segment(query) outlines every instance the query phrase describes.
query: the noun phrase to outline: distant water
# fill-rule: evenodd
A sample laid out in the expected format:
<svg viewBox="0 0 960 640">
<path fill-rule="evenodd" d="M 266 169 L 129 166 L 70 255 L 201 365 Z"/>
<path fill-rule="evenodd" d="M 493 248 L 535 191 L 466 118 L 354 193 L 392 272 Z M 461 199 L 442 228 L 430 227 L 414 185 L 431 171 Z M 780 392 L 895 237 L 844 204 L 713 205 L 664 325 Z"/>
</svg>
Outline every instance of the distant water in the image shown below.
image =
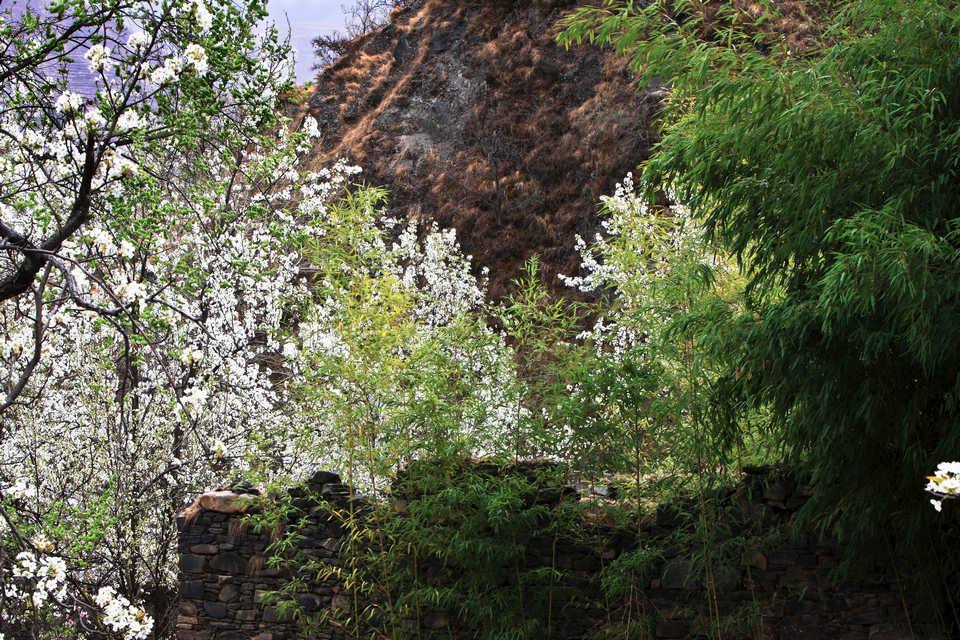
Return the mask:
<svg viewBox="0 0 960 640">
<path fill-rule="evenodd" d="M 317 73 L 311 69 L 315 61 L 311 41 L 319 35 L 328 35 L 335 31 L 343 31 L 344 19 L 340 0 L 269 0 L 269 20 L 276 24 L 282 35 L 290 33 L 290 41 L 296 56 L 295 74 L 297 83 L 304 84 L 314 79 Z M 89 96 L 95 92 L 95 77 L 89 70 L 81 52 L 72 56 L 75 60 L 69 67 L 69 86 L 72 91 Z M 17 9 L 25 4 L 22 0 L 15 3 L 10 0 L 0 0 L 0 10 L 13 7 L 16 16 Z M 30 3 L 33 7 L 42 3 L 34 1 Z"/>
</svg>

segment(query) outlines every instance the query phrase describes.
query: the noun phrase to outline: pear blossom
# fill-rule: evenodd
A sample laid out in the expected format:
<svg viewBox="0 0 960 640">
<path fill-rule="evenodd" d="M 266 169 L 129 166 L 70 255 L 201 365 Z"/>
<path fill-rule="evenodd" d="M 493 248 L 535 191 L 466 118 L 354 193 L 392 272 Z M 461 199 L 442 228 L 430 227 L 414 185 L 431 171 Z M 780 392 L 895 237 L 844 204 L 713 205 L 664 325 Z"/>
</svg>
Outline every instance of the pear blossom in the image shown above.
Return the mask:
<svg viewBox="0 0 960 640">
<path fill-rule="evenodd" d="M 147 288 L 145 284 L 139 281 L 131 280 L 132 281 L 123 282 L 117 285 L 115 290 L 119 298 L 125 302 L 130 303 L 136 303 L 147 297 Z"/>
<path fill-rule="evenodd" d="M 7 495 L 16 499 L 28 498 L 31 492 L 31 487 L 27 479 L 21 477 L 16 479 L 16 481 L 11 485 L 4 489 L 2 493 Z M 0 355 L 4 355 L 2 351 L 0 351 Z M 4 357 L 9 357 L 9 355 L 5 355 Z"/>
<path fill-rule="evenodd" d="M 133 31 L 128 38 L 127 44 L 131 49 L 139 51 L 149 45 L 150 41 L 150 36 L 146 33 L 142 31 Z"/>
<path fill-rule="evenodd" d="M 181 354 L 180 359 L 184 364 L 189 365 L 203 361 L 203 351 L 194 345 L 191 345 L 184 349 Z"/>
<path fill-rule="evenodd" d="M 219 459 L 225 457 L 227 450 L 227 446 L 222 440 L 218 439 L 212 443 L 211 447 L 211 451 L 215 457 Z"/>
<path fill-rule="evenodd" d="M 135 245 L 128 240 L 122 239 L 120 245 L 120 255 L 125 258 L 129 259 L 133 257 L 136 249 Z"/>
<path fill-rule="evenodd" d="M 144 611 L 134 606 L 124 597 L 116 593 L 112 587 L 107 586 L 100 588 L 95 598 L 95 603 L 103 609 L 104 617 L 104 623 L 110 627 L 114 632 L 122 633 L 125 640 L 143 640 L 148 637 L 153 627 L 153 619 L 146 615 Z"/>
<path fill-rule="evenodd" d="M 10 584 L 5 587 L 5 596 L 15 600 L 26 600 L 34 608 L 40 609 L 51 599 L 63 600 L 66 595 L 66 563 L 62 558 L 54 556 L 41 556 L 35 551 L 22 551 L 16 555 L 11 575 L 16 584 Z M 48 540 L 39 540 L 39 547 L 50 547 Z"/>
<path fill-rule="evenodd" d="M 90 70 L 94 72 L 103 70 L 106 66 L 110 59 L 111 49 L 101 44 L 95 44 L 89 48 L 85 54 L 85 57 L 88 61 Z"/>
<path fill-rule="evenodd" d="M 942 498 L 960 498 L 960 462 L 955 461 L 953 462 L 942 462 L 938 464 L 937 469 L 933 475 L 926 477 L 928 481 L 925 490 L 929 493 L 934 494 L 935 498 L 931 500 L 931 503 L 938 512 L 942 510 Z"/>
<path fill-rule="evenodd" d="M 188 14 L 196 23 L 201 33 L 208 32 L 212 25 L 212 15 L 202 0 L 194 0 L 188 6 Z"/>
<path fill-rule="evenodd" d="M 53 548 L 51 541 L 42 533 L 35 536 L 31 539 L 31 543 L 37 550 L 42 551 L 51 551 Z"/>
<path fill-rule="evenodd" d="M 186 390 L 183 396 L 182 401 L 185 408 L 189 413 L 194 414 L 198 413 L 204 406 L 210 394 L 207 390 L 197 387 L 191 387 Z"/>
<path fill-rule="evenodd" d="M 160 86 L 176 80 L 183 68 L 183 62 L 181 58 L 177 56 L 169 56 L 164 60 L 164 64 L 155 68 L 151 73 L 150 78 L 150 82 L 156 86 Z"/>
<path fill-rule="evenodd" d="M 195 72 L 199 75 L 205 74 L 208 68 L 208 63 L 205 50 L 198 44 L 194 43 L 187 46 L 184 52 L 187 64 L 191 66 Z"/>
<path fill-rule="evenodd" d="M 69 91 L 66 91 L 59 96 L 55 103 L 55 107 L 57 111 L 63 114 L 68 114 L 77 111 L 84 102 L 84 98 L 80 95 Z"/>
<path fill-rule="evenodd" d="M 120 177 L 134 175 L 137 171 L 137 166 L 135 162 L 123 156 L 116 156 L 111 166 L 109 174 L 112 177 Z"/>
<path fill-rule="evenodd" d="M 121 114 L 117 119 L 117 129 L 120 131 L 127 131 L 144 127 L 147 124 L 136 111 L 132 109 L 128 109 Z"/>
<path fill-rule="evenodd" d="M 92 247 L 101 254 L 107 254 L 115 251 L 115 244 L 109 232 L 101 228 L 93 228 L 87 232 L 86 236 Z"/>
<path fill-rule="evenodd" d="M 89 108 L 83 118 L 88 129 L 98 129 L 106 125 L 106 120 L 98 108 Z"/>
</svg>

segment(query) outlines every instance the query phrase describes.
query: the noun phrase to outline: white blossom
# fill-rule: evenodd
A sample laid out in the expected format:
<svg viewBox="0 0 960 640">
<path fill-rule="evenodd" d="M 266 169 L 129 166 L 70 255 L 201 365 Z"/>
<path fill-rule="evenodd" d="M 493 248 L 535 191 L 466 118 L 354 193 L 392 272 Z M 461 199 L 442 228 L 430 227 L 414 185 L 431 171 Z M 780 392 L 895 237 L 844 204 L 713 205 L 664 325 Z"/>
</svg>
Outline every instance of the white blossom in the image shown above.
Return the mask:
<svg viewBox="0 0 960 640">
<path fill-rule="evenodd" d="M 95 603 L 103 609 L 104 617 L 104 623 L 110 627 L 113 631 L 121 633 L 126 640 L 143 640 L 149 636 L 153 626 L 153 620 L 141 609 L 134 606 L 125 598 L 115 592 L 113 587 L 101 587 L 95 598 Z"/>
<path fill-rule="evenodd" d="M 191 345 L 183 350 L 180 357 L 181 362 L 188 366 L 192 364 L 201 362 L 203 359 L 203 351 L 194 345 Z"/>
<path fill-rule="evenodd" d="M 212 25 L 212 15 L 202 0 L 193 0 L 188 6 L 188 14 L 196 23 L 201 33 L 208 32 Z"/>
<path fill-rule="evenodd" d="M 112 237 L 109 232 L 102 228 L 95 227 L 87 231 L 86 236 L 88 241 L 95 250 L 102 254 L 108 254 L 115 251 L 115 245 Z"/>
<path fill-rule="evenodd" d="M 17 479 L 14 483 L 3 490 L 3 493 L 17 499 L 23 499 L 29 497 L 31 490 L 31 485 L 27 479 L 22 477 Z M 7 358 L 10 354 L 10 352 L 0 351 L 0 356 Z"/>
<path fill-rule="evenodd" d="M 127 44 L 131 49 L 139 51 L 149 45 L 150 41 L 150 36 L 146 33 L 142 31 L 133 31 L 128 38 Z"/>
<path fill-rule="evenodd" d="M 133 280 L 119 283 L 115 288 L 115 292 L 122 301 L 129 303 L 135 303 L 144 299 L 147 295 L 147 287 L 143 282 Z"/>
<path fill-rule="evenodd" d="M 151 73 L 150 78 L 150 82 L 157 87 L 174 81 L 178 78 L 183 66 L 183 62 L 181 58 L 177 56 L 169 56 L 164 60 L 164 64 L 155 68 Z"/>
<path fill-rule="evenodd" d="M 136 248 L 134 244 L 129 241 L 130 240 L 122 239 L 120 245 L 120 255 L 125 258 L 129 259 L 134 257 Z"/>
<path fill-rule="evenodd" d="M 55 107 L 59 113 L 68 114 L 77 111 L 82 105 L 84 101 L 83 97 L 78 94 L 67 91 L 59 96 L 55 103 Z"/>
<path fill-rule="evenodd" d="M 196 387 L 191 387 L 186 390 L 182 399 L 183 404 L 188 413 L 193 414 L 199 413 L 204 407 L 209 396 L 209 392 L 202 388 Z"/>
<path fill-rule="evenodd" d="M 202 46 L 194 43 L 187 46 L 184 53 L 188 65 L 190 65 L 197 74 L 201 75 L 205 74 L 208 68 L 208 63 L 206 53 Z"/>
<path fill-rule="evenodd" d="M 88 49 L 85 56 L 88 62 L 89 69 L 93 72 L 103 70 L 106 66 L 110 59 L 111 49 L 101 44 L 95 44 Z"/>
<path fill-rule="evenodd" d="M 132 109 L 128 109 L 119 116 L 117 120 L 117 129 L 122 132 L 145 127 L 147 124 L 136 111 Z"/>
<path fill-rule="evenodd" d="M 106 125 L 106 120 L 98 108 L 90 108 L 84 115 L 84 122 L 89 129 L 99 129 Z"/>
<path fill-rule="evenodd" d="M 943 462 L 939 463 L 934 475 L 926 477 L 928 481 L 925 490 L 933 494 L 938 497 L 931 500 L 931 503 L 939 513 L 942 508 L 942 498 L 949 497 L 956 498 L 960 498 L 960 462 L 955 461 L 953 462 Z"/>
</svg>

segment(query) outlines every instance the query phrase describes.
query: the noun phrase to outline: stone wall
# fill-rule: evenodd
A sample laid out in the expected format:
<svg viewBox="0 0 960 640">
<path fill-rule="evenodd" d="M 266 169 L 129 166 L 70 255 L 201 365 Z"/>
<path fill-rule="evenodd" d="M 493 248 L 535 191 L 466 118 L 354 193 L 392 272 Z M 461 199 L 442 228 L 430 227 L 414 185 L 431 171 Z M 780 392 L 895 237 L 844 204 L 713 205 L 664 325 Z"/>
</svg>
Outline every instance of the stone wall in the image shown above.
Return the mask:
<svg viewBox="0 0 960 640">
<path fill-rule="evenodd" d="M 655 612 L 651 634 L 660 640 L 707 636 L 710 617 L 708 609 L 711 598 L 727 628 L 724 638 L 812 640 L 817 639 L 856 640 L 907 640 L 913 638 L 942 638 L 933 625 L 905 618 L 905 606 L 897 585 L 885 571 L 885 563 L 879 562 L 848 580 L 837 583 L 832 576 L 840 564 L 844 552 L 837 540 L 791 530 L 793 517 L 811 494 L 811 488 L 803 484 L 795 474 L 766 467 L 749 469 L 743 481 L 723 497 L 724 513 L 714 525 L 722 529 L 718 544 L 747 540 L 749 545 L 732 544 L 725 557 L 711 562 L 709 581 L 702 563 L 691 562 L 695 544 L 681 548 L 664 546 L 664 555 L 641 598 Z M 661 505 L 646 532 L 651 539 L 663 539 L 695 515 L 694 509 L 679 509 L 674 505 Z"/>
<path fill-rule="evenodd" d="M 913 619 L 911 634 L 897 586 L 879 570 L 862 574 L 854 581 L 837 584 L 830 577 L 843 552 L 837 542 L 811 535 L 791 535 L 786 526 L 811 492 L 795 475 L 766 468 L 749 470 L 742 483 L 721 495 L 722 516 L 712 525 L 718 528 L 717 546 L 726 549 L 709 563 L 709 570 L 695 557 L 702 548 L 692 537 L 685 543 L 677 531 L 687 531 L 698 518 L 696 502 L 661 505 L 639 532 L 595 524 L 593 542 L 585 543 L 583 537 L 528 546 L 530 566 L 556 566 L 581 593 L 582 610 L 563 612 L 569 622 L 555 627 L 554 638 L 587 638 L 603 628 L 610 630 L 630 619 L 644 618 L 646 636 L 661 639 L 706 638 L 717 612 L 725 625 L 724 638 L 780 639 L 903 640 L 910 638 L 942 638 L 932 626 Z M 180 519 L 181 598 L 177 628 L 179 640 L 293 640 L 299 627 L 259 597 L 264 591 L 279 588 L 288 576 L 266 565 L 270 534 L 251 531 L 241 517 L 253 501 L 249 494 L 233 491 L 204 494 Z M 658 559 L 630 602 L 604 605 L 599 582 L 600 570 L 617 557 L 636 548 L 638 542 L 659 549 Z M 324 507 L 303 503 L 311 522 L 300 545 L 313 556 L 336 564 L 342 530 Z M 336 583 L 317 583 L 296 597 L 307 612 L 347 606 L 350 598 Z M 432 611 L 424 619 L 423 638 L 472 638 L 453 612 Z M 347 501 L 346 489 L 333 474 L 317 474 L 312 487 L 334 503 Z M 309 637 L 330 640 L 345 637 L 330 624 Z M 580 500 L 581 495 L 568 489 L 551 491 L 561 500 Z M 609 499 L 592 495 L 582 499 Z"/>
<path fill-rule="evenodd" d="M 264 593 L 281 588 L 289 579 L 289 572 L 269 567 L 267 549 L 271 541 L 271 533 L 254 531 L 243 516 L 255 508 L 256 496 L 241 489 L 204 493 L 193 505 L 178 516 L 179 541 L 180 597 L 176 628 L 178 640 L 291 640 L 297 636 L 299 625 L 285 617 L 277 607 L 265 602 Z M 300 506 L 309 512 L 309 524 L 302 532 L 304 539 L 302 545 L 310 556 L 334 563 L 343 531 L 326 509 L 302 497 Z M 329 581 L 314 584 L 296 598 L 307 612 L 340 605 L 344 598 L 337 584 Z M 346 504 L 348 491 L 334 474 L 315 474 L 313 487 L 334 504 Z M 331 626 L 312 636 L 317 640 L 338 640 L 344 636 Z"/>
</svg>

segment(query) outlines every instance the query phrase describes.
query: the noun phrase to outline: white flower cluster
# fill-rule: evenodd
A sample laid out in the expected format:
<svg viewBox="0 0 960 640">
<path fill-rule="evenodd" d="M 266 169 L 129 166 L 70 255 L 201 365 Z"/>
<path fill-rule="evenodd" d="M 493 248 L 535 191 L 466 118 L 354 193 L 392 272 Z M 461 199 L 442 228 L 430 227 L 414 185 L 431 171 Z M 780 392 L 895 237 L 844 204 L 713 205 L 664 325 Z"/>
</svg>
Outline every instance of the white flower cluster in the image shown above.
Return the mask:
<svg viewBox="0 0 960 640">
<path fill-rule="evenodd" d="M 139 51 L 150 45 L 150 36 L 142 31 L 135 31 L 130 34 L 127 43 L 128 47 L 135 51 Z"/>
<path fill-rule="evenodd" d="M 186 14 L 196 23 L 201 33 L 209 31 L 212 26 L 212 15 L 202 0 L 193 0 L 187 6 L 185 10 Z"/>
<path fill-rule="evenodd" d="M 644 344 L 682 310 L 674 301 L 665 301 L 658 293 L 669 286 L 675 266 L 685 263 L 697 263 L 724 271 L 725 266 L 703 241 L 703 232 L 692 218 L 687 207 L 677 204 L 661 209 L 651 207 L 638 192 L 630 173 L 616 187 L 614 195 L 602 198 L 604 217 L 600 230 L 589 245 L 581 236 L 576 236 L 576 248 L 581 257 L 581 275 L 572 277 L 563 275 L 558 276 L 565 284 L 585 292 L 609 291 L 616 295 L 616 304 L 612 313 L 598 318 L 594 327 L 579 337 L 595 341 L 599 350 L 611 350 L 617 354 Z"/>
<path fill-rule="evenodd" d="M 942 509 L 942 500 L 947 497 L 956 498 L 960 498 L 960 462 L 955 461 L 953 462 L 943 462 L 939 463 L 934 475 L 927 477 L 928 482 L 925 489 L 929 492 L 934 494 L 938 497 L 930 500 L 931 503 L 939 513 Z"/>
<path fill-rule="evenodd" d="M 91 72 L 95 72 L 104 70 L 110 60 L 111 49 L 101 44 L 97 44 L 90 47 L 85 54 Z"/>
<path fill-rule="evenodd" d="M 184 51 L 183 56 L 173 55 L 167 57 L 162 65 L 156 67 L 150 74 L 150 82 L 157 87 L 176 81 L 186 66 L 198 75 L 204 75 L 210 67 L 205 50 L 201 45 L 193 43 L 188 45 Z"/>
<path fill-rule="evenodd" d="M 125 597 L 116 593 L 112 587 L 101 587 L 95 598 L 95 603 L 103 609 L 103 622 L 115 632 L 122 634 L 126 640 L 145 640 L 149 635 L 153 627 L 154 620 L 141 609 L 132 605 Z"/>
<path fill-rule="evenodd" d="M 17 554 L 12 570 L 12 580 L 4 581 L 4 593 L 6 597 L 26 603 L 37 609 L 43 607 L 51 598 L 61 600 L 66 599 L 66 563 L 62 558 L 55 556 L 40 556 L 32 551 L 23 551 Z M 42 546 L 49 546 L 48 542 Z"/>
<path fill-rule="evenodd" d="M 117 127 L 118 131 L 123 132 L 143 128 L 148 126 L 148 122 L 142 116 L 132 109 L 127 109 L 117 118 Z"/>
<path fill-rule="evenodd" d="M 147 286 L 143 281 L 131 280 L 118 283 L 115 288 L 115 292 L 122 301 L 129 304 L 136 304 L 145 299 L 148 294 Z"/>
<path fill-rule="evenodd" d="M 88 130 L 98 130 L 106 125 L 106 119 L 98 108 L 90 108 L 85 112 L 83 119 Z"/>
<path fill-rule="evenodd" d="M 446 324 L 465 312 L 476 309 L 483 302 L 484 292 L 470 271 L 472 256 L 463 256 L 460 252 L 455 229 L 439 231 L 435 222 L 421 244 L 418 240 L 418 231 L 416 223 L 412 222 L 400 233 L 399 239 L 387 253 L 390 267 L 399 277 L 406 290 L 419 292 L 418 314 L 420 318 L 435 326 Z"/>
<path fill-rule="evenodd" d="M 421 233 L 414 222 L 393 234 L 396 223 L 371 206 L 356 205 L 350 218 L 337 211 L 321 230 L 319 244 L 327 242 L 338 248 L 319 260 L 318 298 L 300 322 L 297 333 L 301 348 L 285 348 L 295 373 L 305 366 L 308 374 L 328 381 L 310 399 L 314 421 L 344 435 L 360 428 L 375 451 L 370 454 L 394 461 L 399 447 L 413 451 L 441 431 L 444 439 L 478 455 L 504 451 L 525 414 L 511 349 L 480 317 L 484 288 L 470 273 L 470 258 L 461 254 L 454 232 L 433 228 Z M 420 419 L 405 425 L 402 416 L 425 404 L 447 400 L 430 398 L 437 392 L 430 379 L 458 386 L 460 396 L 447 420 Z M 347 457 L 350 437 L 333 438 L 331 433 L 307 431 L 298 441 L 306 450 L 326 452 L 334 466 Z M 354 484 L 370 490 L 381 483 L 370 478 L 377 473 L 373 468 L 353 479 Z M 356 398 L 365 398 L 360 410 Z"/>
<path fill-rule="evenodd" d="M 196 387 L 190 387 L 185 391 L 181 400 L 186 411 L 190 414 L 194 415 L 202 411 L 209 397 L 209 392 L 202 388 Z"/>
<path fill-rule="evenodd" d="M 188 45 L 184 52 L 184 56 L 187 62 L 199 76 L 205 74 L 208 68 L 208 63 L 206 53 L 202 46 L 195 43 Z"/>
<path fill-rule="evenodd" d="M 23 477 L 18 477 L 15 482 L 4 489 L 0 495 L 7 495 L 15 499 L 24 499 L 29 497 L 32 491 L 32 488 L 29 480 Z M 0 348 L 0 357 L 7 358 L 10 356 L 10 352 Z"/>
<path fill-rule="evenodd" d="M 106 155 L 101 163 L 101 168 L 105 170 L 107 178 L 114 178 L 133 175 L 137 172 L 138 168 L 137 163 L 133 160 L 124 156 L 119 153 L 112 153 Z M 102 178 L 103 173 L 99 174 Z"/>
<path fill-rule="evenodd" d="M 102 255 L 106 255 L 114 253 L 116 249 L 113 238 L 107 230 L 100 227 L 95 227 L 88 230 L 85 234 L 93 249 Z"/>
<path fill-rule="evenodd" d="M 177 80 L 183 67 L 183 61 L 179 56 L 173 55 L 165 59 L 163 65 L 158 66 L 150 73 L 150 82 L 154 85 L 158 87 Z"/>
<path fill-rule="evenodd" d="M 188 366 L 194 363 L 200 363 L 203 359 L 203 351 L 194 345 L 188 345 L 181 353 L 180 358 L 181 362 Z"/>
<path fill-rule="evenodd" d="M 65 91 L 58 98 L 55 103 L 55 107 L 57 111 L 63 114 L 67 114 L 78 111 L 84 102 L 84 98 L 80 95 L 69 91 Z"/>
</svg>

